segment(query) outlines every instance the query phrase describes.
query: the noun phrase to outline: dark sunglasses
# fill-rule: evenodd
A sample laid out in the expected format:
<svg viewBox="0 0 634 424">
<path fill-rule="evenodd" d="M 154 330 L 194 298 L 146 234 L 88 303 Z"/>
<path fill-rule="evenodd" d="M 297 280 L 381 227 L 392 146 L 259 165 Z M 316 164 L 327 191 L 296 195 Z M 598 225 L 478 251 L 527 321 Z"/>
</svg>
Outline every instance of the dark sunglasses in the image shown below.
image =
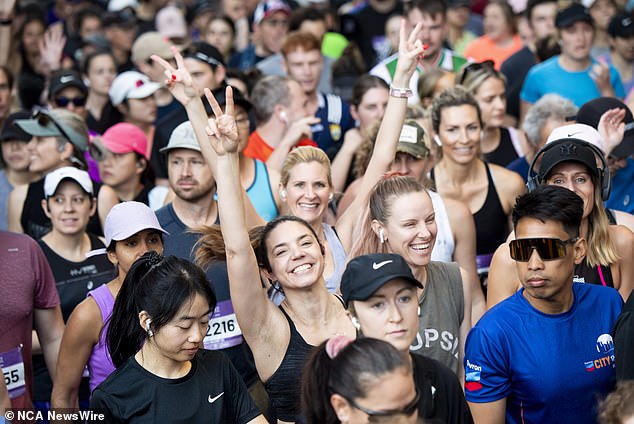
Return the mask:
<svg viewBox="0 0 634 424">
<path fill-rule="evenodd" d="M 46 127 L 50 123 L 52 123 L 66 140 L 72 143 L 71 139 L 63 128 L 54 118 L 43 111 L 37 111 L 33 117 L 37 122 L 41 126 Z"/>
<path fill-rule="evenodd" d="M 563 258 L 566 254 L 566 244 L 576 242 L 580 237 L 576 237 L 568 240 L 562 240 L 555 238 L 532 238 L 512 240 L 509 245 L 511 258 L 520 262 L 528 262 L 534 250 L 536 250 L 542 260 L 553 260 Z"/>
<path fill-rule="evenodd" d="M 56 98 L 55 99 L 55 103 L 60 107 L 66 107 L 71 103 L 76 107 L 80 107 L 85 105 L 86 103 L 86 99 L 85 97 L 81 97 L 69 98 L 65 96 L 61 96 Z"/>
<path fill-rule="evenodd" d="M 458 84 L 462 85 L 465 81 L 470 73 L 474 73 L 483 69 L 490 70 L 494 70 L 494 61 L 490 60 L 486 60 L 481 62 L 476 62 L 470 63 L 465 67 Z"/>
<path fill-rule="evenodd" d="M 357 404 L 352 400 L 344 397 L 350 405 L 366 414 L 370 417 L 389 417 L 399 415 L 410 416 L 417 410 L 420 399 L 420 393 L 416 389 L 416 395 L 414 399 L 407 405 L 401 409 L 397 410 L 376 411 L 361 406 Z"/>
</svg>

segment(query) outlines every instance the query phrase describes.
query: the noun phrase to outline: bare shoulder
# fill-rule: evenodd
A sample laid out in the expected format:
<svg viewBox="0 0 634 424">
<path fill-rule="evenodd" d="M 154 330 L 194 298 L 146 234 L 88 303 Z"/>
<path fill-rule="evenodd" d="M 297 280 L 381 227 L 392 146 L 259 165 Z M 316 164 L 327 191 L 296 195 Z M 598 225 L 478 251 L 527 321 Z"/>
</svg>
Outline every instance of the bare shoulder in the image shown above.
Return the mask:
<svg viewBox="0 0 634 424">
<path fill-rule="evenodd" d="M 89 339 L 95 343 L 98 342 L 101 329 L 103 325 L 103 319 L 101 311 L 95 300 L 89 296 L 80 303 L 73 311 L 68 320 L 67 325 L 68 332 L 74 333 L 78 339 Z"/>
<path fill-rule="evenodd" d="M 634 232 L 634 215 L 623 211 L 611 210 L 615 218 L 618 225 L 625 226 L 630 230 Z"/>
<path fill-rule="evenodd" d="M 623 225 L 609 225 L 608 229 L 611 238 L 617 250 L 617 252 L 622 258 L 624 252 L 632 252 L 634 245 L 634 233 L 628 228 Z"/>
<path fill-rule="evenodd" d="M 525 184 L 521 176 L 515 172 L 506 169 L 500 166 L 492 164 L 489 164 L 496 187 L 502 202 L 503 202 L 505 210 L 510 210 L 515 202 L 516 197 L 524 193 L 526 189 Z"/>
</svg>

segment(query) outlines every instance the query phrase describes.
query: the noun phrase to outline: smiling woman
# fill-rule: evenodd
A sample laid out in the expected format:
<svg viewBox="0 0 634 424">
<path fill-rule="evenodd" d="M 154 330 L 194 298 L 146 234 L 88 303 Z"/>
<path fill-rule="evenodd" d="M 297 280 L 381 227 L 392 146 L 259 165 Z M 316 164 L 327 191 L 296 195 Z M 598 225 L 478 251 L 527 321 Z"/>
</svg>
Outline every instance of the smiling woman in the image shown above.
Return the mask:
<svg viewBox="0 0 634 424">
<path fill-rule="evenodd" d="M 221 352 L 198 350 L 209 326 L 209 316 L 216 306 L 216 298 L 202 269 L 188 261 L 173 256 L 164 258 L 155 252 L 149 252 L 138 259 L 132 266 L 125 279 L 135 282 L 125 282 L 115 304 L 107 336 L 108 346 L 117 369 L 93 393 L 91 407 L 105 413 L 108 422 L 137 423 L 160 420 L 166 422 L 184 421 L 190 423 L 265 423 L 259 411 L 249 396 L 245 385 L 228 359 Z"/>
</svg>

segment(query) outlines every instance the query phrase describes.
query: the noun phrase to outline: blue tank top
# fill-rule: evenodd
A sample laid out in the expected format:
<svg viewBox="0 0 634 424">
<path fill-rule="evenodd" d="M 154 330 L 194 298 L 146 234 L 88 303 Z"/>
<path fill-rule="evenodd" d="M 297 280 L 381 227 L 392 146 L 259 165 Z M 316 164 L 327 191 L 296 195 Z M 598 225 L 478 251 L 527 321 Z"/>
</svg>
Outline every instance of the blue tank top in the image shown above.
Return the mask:
<svg viewBox="0 0 634 424">
<path fill-rule="evenodd" d="M 271 190 L 268 172 L 265 164 L 258 160 L 254 159 L 255 163 L 255 174 L 253 182 L 246 191 L 249 198 L 258 214 L 266 221 L 270 221 L 279 215 L 279 213 Z"/>
</svg>

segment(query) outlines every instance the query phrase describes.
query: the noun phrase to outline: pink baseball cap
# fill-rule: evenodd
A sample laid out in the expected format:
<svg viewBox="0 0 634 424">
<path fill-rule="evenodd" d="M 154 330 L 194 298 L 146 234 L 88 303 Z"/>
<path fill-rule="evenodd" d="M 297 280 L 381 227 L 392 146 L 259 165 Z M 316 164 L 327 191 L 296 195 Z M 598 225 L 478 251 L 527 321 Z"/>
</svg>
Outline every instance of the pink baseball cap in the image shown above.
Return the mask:
<svg viewBox="0 0 634 424">
<path fill-rule="evenodd" d="M 147 151 L 148 142 L 145 133 L 138 127 L 130 123 L 123 122 L 114 125 L 107 130 L 100 138 L 102 144 L 109 150 L 114 153 L 121 154 L 133 152 L 138 153 L 149 160 L 149 155 Z"/>
</svg>

